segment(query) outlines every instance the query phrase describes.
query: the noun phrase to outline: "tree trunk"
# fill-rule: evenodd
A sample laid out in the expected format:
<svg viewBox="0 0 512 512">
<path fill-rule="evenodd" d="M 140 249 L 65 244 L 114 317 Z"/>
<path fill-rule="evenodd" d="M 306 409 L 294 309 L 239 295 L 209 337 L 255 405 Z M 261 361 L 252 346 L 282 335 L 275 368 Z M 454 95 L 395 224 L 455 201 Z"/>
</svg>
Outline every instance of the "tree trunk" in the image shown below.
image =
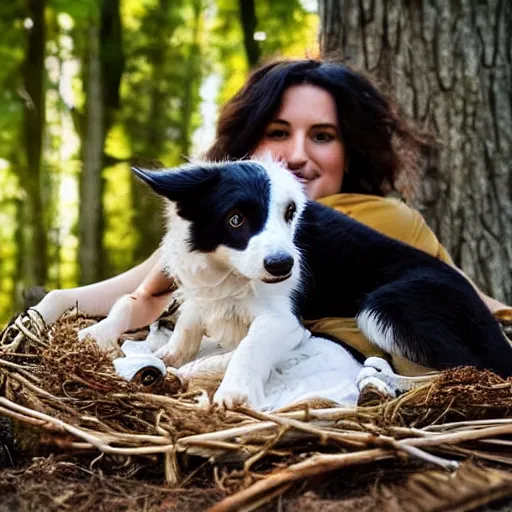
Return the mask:
<svg viewBox="0 0 512 512">
<path fill-rule="evenodd" d="M 102 238 L 103 232 L 103 180 L 102 176 L 103 162 L 103 152 L 105 136 L 105 113 L 103 104 L 102 91 L 101 63 L 99 55 L 99 28 L 96 23 L 92 23 L 88 31 L 88 54 L 86 88 L 85 126 L 82 149 L 83 155 L 83 166 L 80 185 L 79 237 L 80 241 L 79 252 L 80 277 L 79 281 L 82 285 L 98 281 L 102 275 L 104 263 L 103 244 Z"/>
<path fill-rule="evenodd" d="M 157 8 L 159 18 L 165 21 L 158 24 L 147 24 L 157 30 L 148 36 L 152 46 L 148 56 L 149 64 L 151 68 L 150 84 L 151 88 L 149 114 L 147 121 L 147 128 L 144 132 L 147 137 L 144 141 L 144 147 L 147 158 L 140 162 L 142 167 L 161 167 L 160 162 L 156 163 L 155 160 L 163 153 L 166 141 L 167 116 L 166 105 L 168 95 L 163 85 L 166 79 L 166 55 L 172 33 L 171 24 L 166 22 L 170 7 L 170 0 L 159 0 Z M 134 249 L 134 262 L 139 263 L 147 259 L 158 247 L 163 235 L 163 229 L 161 199 L 154 194 L 148 193 L 147 185 L 132 176 L 133 224 L 138 236 L 137 242 Z M 184 82 L 183 87 L 189 87 Z M 136 160 L 135 165 L 140 163 Z"/>
<path fill-rule="evenodd" d="M 88 32 L 88 52 L 85 78 L 86 100 L 83 137 L 83 167 L 80 186 L 80 215 L 79 219 L 80 245 L 79 250 L 80 284 L 88 284 L 105 278 L 108 266 L 104 252 L 103 236 L 104 228 L 104 212 L 103 203 L 104 181 L 102 174 L 105 162 L 104 148 L 106 136 L 113 122 L 114 114 L 120 103 L 119 89 L 124 66 L 124 55 L 122 49 L 122 38 L 119 0 L 103 0 L 100 5 L 100 23 L 92 22 Z"/>
<path fill-rule="evenodd" d="M 257 26 L 257 19 L 254 0 L 239 0 L 240 19 L 242 27 L 244 39 L 244 46 L 249 66 L 249 68 L 255 67 L 259 61 L 261 52 L 258 43 L 254 38 L 254 34 Z"/>
<path fill-rule="evenodd" d="M 181 130 L 180 145 L 182 158 L 186 158 L 190 156 L 190 151 L 192 131 L 192 117 L 194 102 L 194 98 L 199 88 L 199 82 L 201 78 L 200 46 L 200 42 L 202 15 L 202 6 L 203 0 L 194 0 L 192 6 L 194 15 L 193 17 L 192 40 L 188 54 L 188 63 L 186 80 L 181 112 Z"/>
<path fill-rule="evenodd" d="M 386 83 L 404 111 L 421 125 L 431 130 L 440 140 L 439 150 L 426 163 L 422 189 L 416 204 L 459 266 L 488 294 L 512 304 L 512 48 L 510 32 L 512 25 L 512 4 L 504 0 L 461 0 L 454 2 L 439 0 L 399 0 L 363 1 L 319 0 L 322 29 L 321 42 L 323 53 L 338 52 L 346 61 L 375 75 Z"/>
<path fill-rule="evenodd" d="M 45 210 L 43 198 L 43 169 L 42 164 L 43 142 L 45 123 L 45 69 L 44 65 L 46 36 L 44 15 L 46 0 L 28 0 L 27 4 L 28 10 L 27 14 L 33 24 L 27 33 L 27 44 L 26 57 L 23 65 L 24 97 L 24 119 L 23 123 L 26 160 L 26 167 L 20 166 L 20 182 L 25 191 L 26 195 L 21 214 L 23 218 L 22 243 L 19 253 L 23 267 L 24 286 L 44 285 L 47 277 L 47 236 L 45 224 Z"/>
</svg>

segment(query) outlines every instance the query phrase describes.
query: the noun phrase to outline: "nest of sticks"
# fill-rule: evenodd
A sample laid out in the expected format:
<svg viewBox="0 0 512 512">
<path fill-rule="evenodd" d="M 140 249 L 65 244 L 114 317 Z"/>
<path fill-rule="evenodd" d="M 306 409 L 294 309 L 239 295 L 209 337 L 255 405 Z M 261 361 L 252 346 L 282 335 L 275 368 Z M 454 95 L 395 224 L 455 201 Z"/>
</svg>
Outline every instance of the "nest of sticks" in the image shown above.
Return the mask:
<svg viewBox="0 0 512 512">
<path fill-rule="evenodd" d="M 356 509 L 390 508 L 391 502 L 405 510 L 449 510 L 458 503 L 459 510 L 467 510 L 500 497 L 512 495 L 512 412 L 512 379 L 506 380 L 490 372 L 465 367 L 443 372 L 425 384 L 392 400 L 365 401 L 367 405 L 354 408 L 340 408 L 324 402 L 308 403 L 273 413 L 264 413 L 242 407 L 230 412 L 199 404 L 198 398 L 204 391 L 185 386 L 171 375 L 158 379 L 143 373 L 131 383 L 116 375 L 110 357 L 100 351 L 92 340 L 78 342 L 77 331 L 98 319 L 87 318 L 77 312 L 69 312 L 49 329 L 34 311 L 28 309 L 0 334 L 0 417 L 9 418 L 19 451 L 34 456 L 51 454 L 49 459 L 35 459 L 28 474 L 38 474 L 49 460 L 55 463 L 52 475 L 82 471 L 120 489 L 125 481 L 138 480 L 138 489 L 145 489 L 158 510 L 169 506 L 169 489 L 203 493 L 201 499 L 194 495 L 199 510 L 212 505 L 211 511 L 253 510 L 276 499 L 298 500 L 292 490 L 311 482 L 322 483 L 337 500 L 347 499 Z M 317 494 L 308 493 L 290 506 L 294 510 L 322 510 Z M 125 510 L 136 510 L 142 506 L 138 494 Z M 82 496 L 76 489 L 67 496 L 68 504 Z M 17 473 L 12 470 L 4 482 L 15 482 Z M 86 509 L 97 509 L 88 494 Z M 80 509 L 79 503 L 73 502 L 71 508 Z M 34 487 L 27 495 L 37 495 Z M 120 493 L 126 501 L 128 491 Z"/>
</svg>

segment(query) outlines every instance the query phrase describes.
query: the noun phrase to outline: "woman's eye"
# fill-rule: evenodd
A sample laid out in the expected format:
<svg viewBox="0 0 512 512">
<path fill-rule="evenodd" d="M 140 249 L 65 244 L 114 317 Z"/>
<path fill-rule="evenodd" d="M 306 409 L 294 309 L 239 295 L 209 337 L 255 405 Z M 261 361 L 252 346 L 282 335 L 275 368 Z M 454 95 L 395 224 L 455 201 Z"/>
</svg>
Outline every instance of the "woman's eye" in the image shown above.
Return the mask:
<svg viewBox="0 0 512 512">
<path fill-rule="evenodd" d="M 335 136 L 330 133 L 320 132 L 313 135 L 313 139 L 317 142 L 329 142 L 335 139 Z"/>
<path fill-rule="evenodd" d="M 240 227 L 244 222 L 245 221 L 245 217 L 240 213 L 235 213 L 229 217 L 228 221 L 231 227 L 236 228 Z"/>
<path fill-rule="evenodd" d="M 276 139 L 282 139 L 286 137 L 288 135 L 286 131 L 281 129 L 272 129 L 274 130 L 270 130 L 266 133 L 267 138 Z"/>
<path fill-rule="evenodd" d="M 294 202 L 290 203 L 285 211 L 285 213 L 284 217 L 286 222 L 289 223 L 292 221 L 295 215 L 296 211 L 296 206 Z"/>
</svg>

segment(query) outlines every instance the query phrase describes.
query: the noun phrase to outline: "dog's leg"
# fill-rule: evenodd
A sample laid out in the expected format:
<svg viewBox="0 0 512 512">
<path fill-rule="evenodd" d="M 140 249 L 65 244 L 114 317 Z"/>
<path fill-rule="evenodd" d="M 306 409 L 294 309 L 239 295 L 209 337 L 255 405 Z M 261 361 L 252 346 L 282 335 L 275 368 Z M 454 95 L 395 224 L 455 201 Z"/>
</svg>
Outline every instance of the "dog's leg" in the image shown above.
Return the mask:
<svg viewBox="0 0 512 512">
<path fill-rule="evenodd" d="M 361 307 L 356 319 L 361 330 L 369 340 L 389 354 L 401 356 L 417 364 L 438 370 L 466 365 L 487 368 L 505 376 L 512 374 L 512 348 L 506 341 L 498 324 L 470 286 L 457 275 L 441 274 L 436 281 L 431 277 L 412 277 L 384 286 L 368 295 Z"/>
<path fill-rule="evenodd" d="M 389 363 L 384 358 L 372 356 L 366 359 L 364 365 L 356 379 L 356 384 L 361 394 L 365 391 L 366 388 L 371 386 L 376 388 L 380 394 L 394 398 L 401 394 L 424 384 L 433 379 L 439 373 L 433 372 L 415 377 L 409 377 L 396 374 Z"/>
<path fill-rule="evenodd" d="M 214 402 L 222 407 L 232 408 L 238 404 L 246 403 L 253 407 L 258 407 L 264 400 L 264 384 L 268 377 L 273 366 L 284 358 L 287 353 L 299 345 L 303 338 L 310 335 L 293 315 L 285 316 L 278 313 L 258 316 L 252 323 L 248 333 L 236 349 L 230 361 L 224 378 L 214 396 Z"/>
<path fill-rule="evenodd" d="M 191 299 L 183 303 L 180 309 L 179 316 L 174 330 L 167 344 L 158 350 L 154 355 L 163 359 L 166 365 L 178 368 L 195 357 L 199 350 L 204 331 L 204 327 L 196 305 Z"/>
</svg>

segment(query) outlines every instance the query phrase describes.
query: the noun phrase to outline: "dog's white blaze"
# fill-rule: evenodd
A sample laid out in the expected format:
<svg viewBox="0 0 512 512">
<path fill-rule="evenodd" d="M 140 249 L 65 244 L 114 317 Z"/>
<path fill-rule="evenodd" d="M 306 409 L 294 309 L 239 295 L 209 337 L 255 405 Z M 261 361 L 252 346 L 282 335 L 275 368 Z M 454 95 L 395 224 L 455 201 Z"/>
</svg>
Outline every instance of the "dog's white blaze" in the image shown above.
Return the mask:
<svg viewBox="0 0 512 512">
<path fill-rule="evenodd" d="M 391 326 L 386 326 L 382 320 L 376 312 L 369 310 L 365 310 L 356 316 L 356 322 L 358 326 L 369 341 L 373 343 L 387 353 L 400 355 L 398 352 L 398 348 L 395 339 L 395 334 Z"/>
<path fill-rule="evenodd" d="M 223 246 L 219 247 L 214 253 L 220 262 L 224 262 L 249 279 L 261 281 L 269 280 L 274 277 L 267 272 L 264 266 L 265 258 L 281 253 L 287 254 L 293 257 L 294 263 L 291 276 L 282 293 L 287 294 L 297 286 L 300 278 L 300 253 L 293 240 L 294 233 L 298 221 L 306 203 L 306 198 L 299 181 L 279 163 L 266 156 L 259 160 L 253 160 L 257 163 L 264 166 L 270 180 L 270 196 L 268 202 L 268 212 L 265 224 L 261 232 L 251 238 L 246 248 L 242 251 Z M 285 213 L 291 202 L 295 203 L 296 209 L 295 217 L 291 223 L 286 222 Z M 273 292 L 279 294 L 279 284 L 270 284 L 274 287 Z"/>
</svg>

